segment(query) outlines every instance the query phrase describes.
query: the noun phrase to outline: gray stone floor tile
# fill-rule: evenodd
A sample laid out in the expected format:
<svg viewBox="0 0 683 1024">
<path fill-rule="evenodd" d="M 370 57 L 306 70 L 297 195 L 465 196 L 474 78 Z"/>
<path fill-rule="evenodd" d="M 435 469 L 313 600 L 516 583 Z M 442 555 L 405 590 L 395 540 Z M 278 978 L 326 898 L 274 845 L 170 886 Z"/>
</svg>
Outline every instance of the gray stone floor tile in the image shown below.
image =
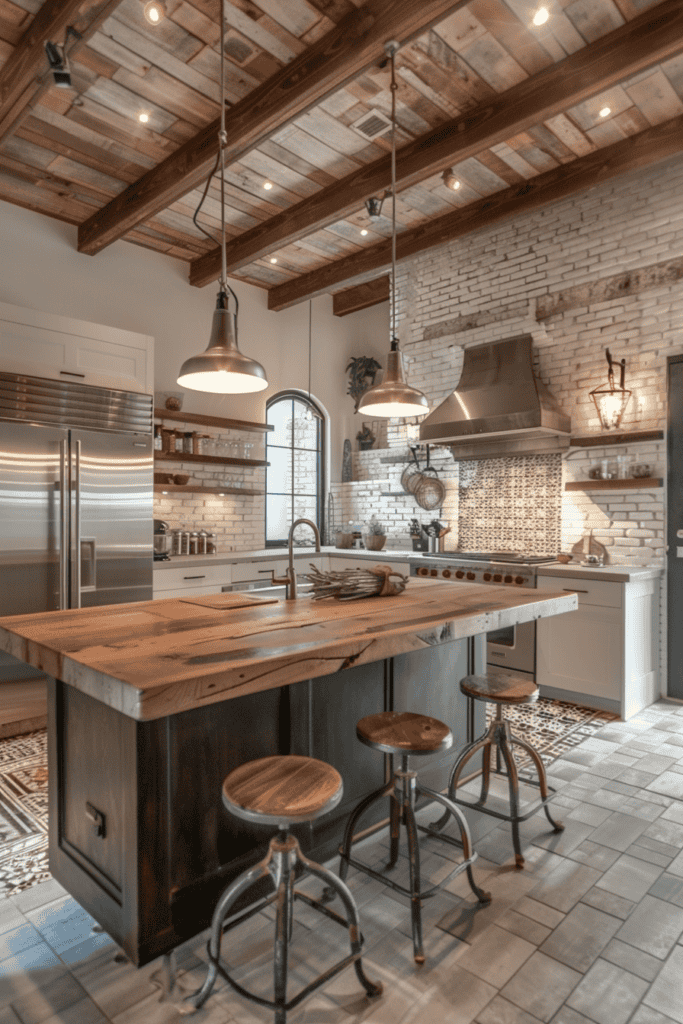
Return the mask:
<svg viewBox="0 0 683 1024">
<path fill-rule="evenodd" d="M 568 997 L 582 977 L 579 973 L 536 951 L 501 991 L 502 996 L 543 1022 L 549 1022 L 553 1016 Z"/>
<path fill-rule="evenodd" d="M 580 902 L 565 917 L 540 948 L 541 952 L 582 973 L 588 970 L 620 927 L 619 919 Z"/>
<path fill-rule="evenodd" d="M 566 856 L 583 843 L 586 838 L 592 834 L 594 826 L 575 820 L 563 817 L 559 808 L 552 807 L 551 812 L 555 820 L 565 826 L 561 832 L 556 832 L 548 827 L 547 818 L 543 814 L 543 820 L 540 824 L 540 828 L 530 840 L 534 846 L 538 846 L 562 856 Z"/>
<path fill-rule="evenodd" d="M 608 809 L 588 804 L 578 804 L 566 817 L 569 819 L 574 820 L 596 827 L 601 824 L 609 817 L 612 812 Z"/>
<path fill-rule="evenodd" d="M 678 907 L 683 907 L 683 878 L 672 874 L 665 873 L 660 876 L 649 890 L 651 895 L 656 896 L 669 903 L 674 904 Z"/>
<path fill-rule="evenodd" d="M 653 981 L 663 965 L 661 960 L 614 937 L 601 953 L 601 957 L 649 982 Z"/>
<path fill-rule="evenodd" d="M 665 958 L 683 933 L 683 908 L 671 904 L 648 894 L 639 903 L 616 935 L 619 939 L 661 959 Z"/>
<path fill-rule="evenodd" d="M 670 866 L 671 858 L 656 851 L 638 844 L 634 842 L 625 852 L 629 855 L 666 869 Z"/>
<path fill-rule="evenodd" d="M 623 920 L 627 919 L 634 908 L 637 904 L 634 902 L 619 896 L 600 888 L 593 888 L 586 893 L 582 898 L 581 902 L 594 907 Z"/>
<path fill-rule="evenodd" d="M 458 965 L 498 989 L 502 988 L 536 950 L 532 943 L 493 924 L 459 957 Z"/>
<path fill-rule="evenodd" d="M 430 989 L 409 1009 L 406 1015 L 400 1018 L 400 1024 L 469 1024 L 497 993 L 495 988 L 456 965 L 446 974 L 441 977 L 438 988 Z"/>
<path fill-rule="evenodd" d="M 615 777 L 615 781 L 621 782 L 637 788 L 645 788 L 653 781 L 653 777 L 656 777 L 656 773 L 649 773 L 640 769 L 640 761 L 636 766 L 625 770 Z M 648 757 L 643 760 L 649 760 Z"/>
<path fill-rule="evenodd" d="M 651 791 L 666 795 L 678 800 L 683 799 L 683 776 L 670 771 L 666 771 L 652 781 L 646 788 Z"/>
<path fill-rule="evenodd" d="M 667 871 L 668 873 L 683 877 L 683 851 L 681 851 L 668 866 Z"/>
<path fill-rule="evenodd" d="M 656 1010 L 645 1005 L 641 1005 L 636 1011 L 628 1024 L 674 1024 L 671 1018 L 660 1013 Z"/>
<path fill-rule="evenodd" d="M 65 889 L 53 878 L 45 882 L 24 891 L 10 898 L 13 904 L 20 910 L 25 913 L 68 895 Z"/>
<path fill-rule="evenodd" d="M 667 809 L 662 812 L 662 818 L 665 820 L 671 820 L 679 823 L 683 823 L 683 804 L 676 802 L 670 805 Z"/>
<path fill-rule="evenodd" d="M 514 908 L 510 908 L 496 921 L 497 925 L 537 946 L 541 945 L 550 934 L 552 929 L 520 913 Z"/>
<path fill-rule="evenodd" d="M 538 1024 L 538 1018 L 530 1015 L 505 999 L 498 994 L 476 1018 L 475 1024 Z"/>
<path fill-rule="evenodd" d="M 595 829 L 591 836 L 591 841 L 623 852 L 644 832 L 648 829 L 649 825 L 648 821 L 622 812 L 614 812 L 606 821 Z"/>
<path fill-rule="evenodd" d="M 658 775 L 667 770 L 678 758 L 681 755 L 674 753 L 674 756 L 664 756 L 661 754 L 655 754 L 645 757 L 638 762 L 637 767 L 638 771 L 652 773 L 650 774 Z"/>
<path fill-rule="evenodd" d="M 74 977 L 70 974 L 65 974 L 43 988 L 19 998 L 13 1002 L 12 1007 L 23 1024 L 38 1024 L 86 999 L 87 993 Z"/>
<path fill-rule="evenodd" d="M 569 1006 L 587 1015 L 598 1024 L 625 1024 L 648 989 L 648 982 L 603 959 L 598 959 L 571 994 L 567 1001 Z"/>
<path fill-rule="evenodd" d="M 653 803 L 649 800 L 644 800 L 637 796 L 632 796 L 627 798 L 622 809 L 624 812 L 651 822 L 655 820 L 663 813 L 666 808 L 662 805 Z M 639 794 L 643 792 L 640 789 Z"/>
<path fill-rule="evenodd" d="M 644 1003 L 671 1018 L 679 1024 L 683 1024 L 683 946 L 677 945 L 670 955 L 652 986 L 644 998 Z"/>
<path fill-rule="evenodd" d="M 565 860 L 531 890 L 529 895 L 533 898 L 565 913 L 571 909 L 589 889 L 593 887 L 601 877 L 601 873 L 594 869 L 570 860 Z"/>
<path fill-rule="evenodd" d="M 552 1019 L 551 1024 L 594 1024 L 589 1019 L 575 1010 L 565 1004 Z"/>
<path fill-rule="evenodd" d="M 594 843 L 590 839 L 583 842 L 569 854 L 570 859 L 580 862 L 598 871 L 605 871 L 618 859 L 620 855 L 619 851 Z"/>
<path fill-rule="evenodd" d="M 652 823 L 646 831 L 645 835 L 658 841 L 676 847 L 679 851 L 683 846 L 683 825 L 664 818 L 661 815 L 657 820 Z"/>
<path fill-rule="evenodd" d="M 633 797 L 637 795 L 642 787 L 633 784 L 629 784 L 617 778 L 615 778 L 604 783 L 604 788 L 612 792 L 619 793 L 628 797 Z"/>
<path fill-rule="evenodd" d="M 672 844 L 664 843 L 645 834 L 638 838 L 638 845 L 654 850 L 664 855 L 667 855 L 673 858 L 676 857 L 680 848 Z"/>
<path fill-rule="evenodd" d="M 623 854 L 604 874 L 596 883 L 596 888 L 601 888 L 635 902 L 639 902 L 663 871 L 659 866 L 649 864 L 639 859 Z"/>
</svg>

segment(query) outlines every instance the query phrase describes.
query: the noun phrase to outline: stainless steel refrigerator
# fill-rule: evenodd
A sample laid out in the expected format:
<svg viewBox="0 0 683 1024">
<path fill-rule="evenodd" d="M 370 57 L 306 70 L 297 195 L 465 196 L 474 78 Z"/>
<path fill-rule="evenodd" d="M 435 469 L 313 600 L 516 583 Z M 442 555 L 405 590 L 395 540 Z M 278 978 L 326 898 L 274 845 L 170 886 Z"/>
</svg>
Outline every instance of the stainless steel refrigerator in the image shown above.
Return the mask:
<svg viewBox="0 0 683 1024">
<path fill-rule="evenodd" d="M 58 381 L 0 372 L 0 616 L 152 599 L 153 401 L 151 396 L 87 386 L 71 381 Z M 0 681 L 35 676 L 35 672 L 4 653 L 0 655 Z"/>
</svg>

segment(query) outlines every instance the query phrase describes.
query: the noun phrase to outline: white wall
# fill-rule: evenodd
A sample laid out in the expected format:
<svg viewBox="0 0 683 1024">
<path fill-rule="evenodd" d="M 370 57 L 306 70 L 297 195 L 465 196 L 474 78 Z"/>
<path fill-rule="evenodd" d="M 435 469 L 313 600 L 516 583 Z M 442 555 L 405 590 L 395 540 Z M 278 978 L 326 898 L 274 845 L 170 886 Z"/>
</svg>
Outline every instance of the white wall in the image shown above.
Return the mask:
<svg viewBox="0 0 683 1024">
<path fill-rule="evenodd" d="M 184 359 L 207 348 L 217 287 L 191 288 L 184 263 L 121 240 L 93 258 L 76 252 L 77 228 L 0 201 L 1 300 L 22 306 L 151 335 L 155 338 L 155 386 L 158 391 L 178 391 L 175 378 Z M 267 311 L 267 291 L 231 281 L 240 301 L 239 340 L 241 350 L 264 365 L 271 386 L 257 396 L 212 396 L 186 391 L 183 410 L 259 421 L 264 419 L 266 399 L 276 392 L 291 387 L 308 389 L 308 303 L 277 313 Z M 384 363 L 389 333 L 387 304 L 341 318 L 333 317 L 331 296 L 324 296 L 313 302 L 313 347 L 312 392 L 331 416 L 330 444 L 332 479 L 339 479 L 343 440 L 361 429 L 347 390 L 346 364 L 352 355 L 373 355 Z"/>
</svg>

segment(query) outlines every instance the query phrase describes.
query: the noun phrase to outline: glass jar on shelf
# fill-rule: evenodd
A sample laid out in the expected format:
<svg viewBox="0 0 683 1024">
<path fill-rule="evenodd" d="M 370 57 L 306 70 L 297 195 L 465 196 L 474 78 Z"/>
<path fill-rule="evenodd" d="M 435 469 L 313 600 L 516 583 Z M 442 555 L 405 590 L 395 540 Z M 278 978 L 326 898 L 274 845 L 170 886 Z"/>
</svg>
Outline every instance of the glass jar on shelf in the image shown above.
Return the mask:
<svg viewBox="0 0 683 1024">
<path fill-rule="evenodd" d="M 209 532 L 207 536 L 207 554 L 217 554 L 217 536 L 214 532 Z"/>
<path fill-rule="evenodd" d="M 161 451 L 163 446 L 162 443 L 162 427 L 159 425 L 155 425 L 154 430 L 154 451 Z"/>
<path fill-rule="evenodd" d="M 188 431 L 183 433 L 183 445 L 182 450 L 184 454 L 194 454 L 194 436 L 192 432 Z"/>
<path fill-rule="evenodd" d="M 191 531 L 189 535 L 189 549 L 188 553 L 191 555 L 198 555 L 198 535 L 197 531 Z"/>
<path fill-rule="evenodd" d="M 184 436 L 182 432 L 178 431 L 174 431 L 175 437 L 175 449 L 176 453 L 182 454 L 184 450 Z"/>
<path fill-rule="evenodd" d="M 208 548 L 208 532 L 204 530 L 200 530 L 198 533 L 198 554 L 207 554 Z"/>
</svg>

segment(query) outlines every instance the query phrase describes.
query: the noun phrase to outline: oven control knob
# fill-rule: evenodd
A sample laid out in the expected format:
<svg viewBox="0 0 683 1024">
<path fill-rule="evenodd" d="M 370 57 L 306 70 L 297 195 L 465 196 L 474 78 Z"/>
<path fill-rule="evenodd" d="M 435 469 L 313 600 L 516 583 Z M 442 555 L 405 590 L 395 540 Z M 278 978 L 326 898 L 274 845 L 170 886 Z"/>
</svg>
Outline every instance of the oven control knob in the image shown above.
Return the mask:
<svg viewBox="0 0 683 1024">
<path fill-rule="evenodd" d="M 458 570 L 457 572 L 456 570 L 456 578 L 460 579 L 464 578 L 465 574 L 462 570 Z"/>
<path fill-rule="evenodd" d="M 444 578 L 448 579 L 450 578 L 452 574 L 450 569 L 447 569 L 443 570 L 442 575 Z"/>
<path fill-rule="evenodd" d="M 418 575 L 423 576 L 427 576 L 429 575 L 429 571 L 427 568 L 423 567 L 419 567 L 417 570 Z"/>
<path fill-rule="evenodd" d="M 509 584 L 513 583 L 513 577 L 510 575 L 506 575 L 504 578 L 504 583 Z"/>
<path fill-rule="evenodd" d="M 498 573 L 493 575 L 493 581 L 495 582 L 501 582 L 502 580 L 502 575 Z"/>
<path fill-rule="evenodd" d="M 475 573 L 471 572 L 467 572 L 466 577 L 469 580 L 473 580 L 477 577 L 475 577 Z"/>
<path fill-rule="evenodd" d="M 520 585 L 524 584 L 525 580 L 523 576 L 517 576 L 514 581 L 516 585 Z"/>
<path fill-rule="evenodd" d="M 491 573 L 487 572 L 483 574 L 483 580 L 488 582 L 492 579 Z"/>
</svg>

